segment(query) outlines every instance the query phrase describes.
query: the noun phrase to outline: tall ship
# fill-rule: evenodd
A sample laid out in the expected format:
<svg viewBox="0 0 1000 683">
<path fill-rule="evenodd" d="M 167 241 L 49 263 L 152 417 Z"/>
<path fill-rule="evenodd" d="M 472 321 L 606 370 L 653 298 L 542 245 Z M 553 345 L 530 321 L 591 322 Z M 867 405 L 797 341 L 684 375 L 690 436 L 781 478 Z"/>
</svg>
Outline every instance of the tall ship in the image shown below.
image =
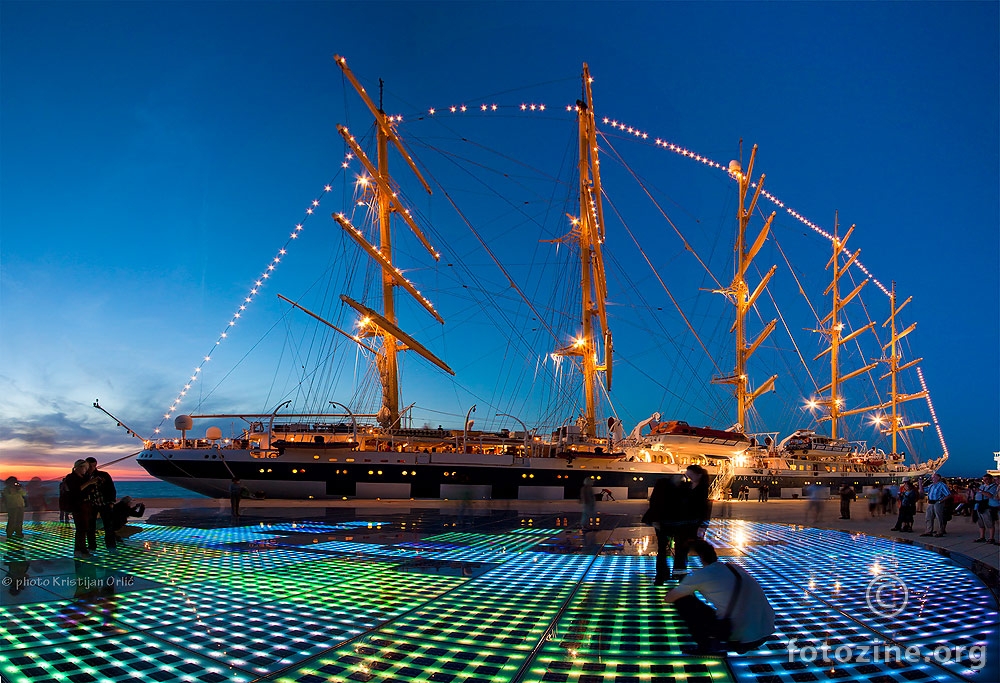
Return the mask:
<svg viewBox="0 0 1000 683">
<path fill-rule="evenodd" d="M 843 256 L 848 235 L 832 238 L 832 313 L 816 317 L 816 329 L 830 346 L 813 361 L 828 359 L 832 380 L 825 388 L 812 383 L 808 409 L 790 417 L 805 422 L 782 433 L 758 405 L 772 395 L 784 376 L 780 371 L 754 385 L 755 353 L 766 348 L 773 357 L 787 350 L 768 340 L 779 319 L 754 328 L 777 265 L 751 284 L 757 258 L 772 232 L 773 212 L 751 243 L 747 237 L 764 182 L 752 180 L 756 146 L 745 174 L 737 161 L 724 170 L 738 188 L 737 230 L 731 283 L 703 287 L 681 280 L 687 297 L 720 294 L 736 315 L 703 308 L 696 315 L 710 329 L 729 318 L 733 367 L 697 384 L 701 392 L 714 385 L 731 386 L 732 399 L 713 397 L 714 411 L 654 407 L 661 382 L 640 363 L 672 345 L 690 370 L 699 366 L 680 340 L 694 338 L 707 359 L 714 349 L 660 276 L 667 269 L 636 247 L 657 287 L 636 282 L 638 263 L 614 257 L 609 247 L 634 233 L 602 182 L 601 154 L 628 169 L 608 132 L 625 130 L 625 124 L 595 115 L 590 71 L 584 63 L 579 100 L 565 108 L 576 119 L 563 170 L 573 179 L 553 185 L 564 193 L 560 222 L 498 191 L 501 183 L 526 184 L 512 172 L 478 183 L 465 204 L 457 192 L 438 185 L 401 135 L 402 119 L 375 103 L 341 56 L 334 61 L 374 122 L 363 136 L 337 126 L 346 151 L 343 166 L 358 169 L 342 208 L 329 216 L 337 238 L 323 283 L 293 297 L 278 292 L 287 337 L 278 352 L 293 359 L 281 390 L 268 392 L 271 406 L 248 411 L 182 410 L 213 354 L 206 355 L 137 455 L 137 463 L 155 477 L 208 496 L 227 497 L 233 478 L 262 498 L 428 498 L 575 499 L 587 477 L 599 494 L 615 500 L 645 499 L 658 477 L 680 475 L 692 463 L 708 468 L 715 497 L 725 497 L 745 485 L 794 490 L 815 482 L 864 486 L 918 476 L 940 466 L 947 453 L 921 463 L 906 462 L 897 441 L 931 423 L 904 421 L 900 405 L 929 399 L 925 392 L 904 393 L 896 381 L 920 361 L 902 361 L 897 347 L 913 326 L 898 332 L 894 288 L 889 306 L 888 339 L 880 358 L 848 373 L 839 368 L 849 344 L 874 331 L 874 322 L 845 333 L 843 310 L 864 285 L 841 297 L 840 282 L 858 256 Z M 871 374 L 884 361 L 891 389 L 872 405 L 846 407 L 843 382 Z M 417 207 L 436 190 L 453 210 L 446 221 L 466 229 L 459 239 L 440 234 Z M 468 333 L 457 347 L 446 342 L 444 308 L 433 304 L 419 278 L 438 278 L 435 291 L 451 298 L 450 312 Z M 626 400 L 643 403 L 648 418 L 620 414 L 611 380 L 625 370 L 652 381 L 648 390 L 632 378 Z M 687 329 L 674 335 L 637 314 L 664 310 L 653 303 L 653 293 L 667 295 Z M 874 433 L 887 440 L 884 449 L 860 441 L 847 425 L 852 415 L 882 415 Z M 630 337 L 653 329 L 636 362 L 614 345 L 611 324 L 627 326 Z M 286 255 L 284 247 L 254 286 L 215 345 L 225 340 Z M 420 399 L 439 394 L 446 381 L 459 381 L 450 409 L 426 409 Z M 501 201 L 520 222 L 499 226 L 499 236 L 485 234 Z M 424 149 L 463 167 L 481 167 L 461 153 L 440 150 L 423 140 Z M 624 228 L 613 238 L 605 224 L 608 206 Z M 710 271 L 685 236 L 683 249 Z M 477 367 L 474 385 L 459 383 L 473 364 Z M 542 239 L 526 238 L 528 227 L 544 227 Z M 446 282 L 431 274 L 445 258 Z M 550 255 L 562 260 L 556 270 L 543 263 Z M 509 370 L 516 362 L 528 368 L 516 377 Z M 627 308 L 623 291 L 639 300 Z M 202 397 L 199 408 L 218 405 Z M 507 160 L 512 150 L 491 153 Z M 493 382 L 492 395 L 479 385 Z M 499 108 L 484 102 L 482 113 Z M 611 277 L 619 288 L 609 295 Z"/>
</svg>

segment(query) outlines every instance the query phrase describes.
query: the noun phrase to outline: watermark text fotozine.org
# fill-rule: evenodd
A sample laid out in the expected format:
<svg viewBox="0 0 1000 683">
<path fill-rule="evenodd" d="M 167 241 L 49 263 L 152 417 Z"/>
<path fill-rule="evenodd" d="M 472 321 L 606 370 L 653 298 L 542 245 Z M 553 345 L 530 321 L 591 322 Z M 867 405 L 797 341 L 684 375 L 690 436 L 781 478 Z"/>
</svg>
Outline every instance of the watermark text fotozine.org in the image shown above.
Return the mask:
<svg viewBox="0 0 1000 683">
<path fill-rule="evenodd" d="M 981 670 L 986 664 L 986 645 L 967 646 L 961 645 L 939 645 L 935 647 L 910 645 L 905 647 L 895 643 L 881 642 L 870 644 L 853 643 L 834 646 L 828 643 L 812 644 L 801 643 L 795 638 L 791 638 L 787 644 L 788 660 L 809 663 L 819 662 L 824 664 L 839 663 L 871 663 L 876 664 L 898 662 L 904 663 L 933 662 L 941 664 L 957 663 L 967 660 L 967 666 L 974 670 Z"/>
</svg>

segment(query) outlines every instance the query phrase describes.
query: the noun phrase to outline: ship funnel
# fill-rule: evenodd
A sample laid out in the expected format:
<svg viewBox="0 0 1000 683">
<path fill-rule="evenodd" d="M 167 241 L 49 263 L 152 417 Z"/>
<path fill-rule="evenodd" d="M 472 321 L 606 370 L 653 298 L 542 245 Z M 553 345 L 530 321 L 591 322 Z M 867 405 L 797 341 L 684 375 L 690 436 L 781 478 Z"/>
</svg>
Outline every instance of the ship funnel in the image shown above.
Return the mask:
<svg viewBox="0 0 1000 683">
<path fill-rule="evenodd" d="M 186 431 L 192 429 L 193 425 L 193 418 L 189 415 L 178 415 L 174 421 L 175 429 L 179 431 Z"/>
</svg>

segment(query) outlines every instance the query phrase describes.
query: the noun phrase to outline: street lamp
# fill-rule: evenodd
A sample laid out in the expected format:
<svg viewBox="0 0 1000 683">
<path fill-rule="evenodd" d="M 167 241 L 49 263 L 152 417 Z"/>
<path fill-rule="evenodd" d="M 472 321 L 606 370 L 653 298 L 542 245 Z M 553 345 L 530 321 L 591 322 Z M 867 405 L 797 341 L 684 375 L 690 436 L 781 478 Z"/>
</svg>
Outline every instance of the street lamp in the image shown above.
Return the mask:
<svg viewBox="0 0 1000 683">
<path fill-rule="evenodd" d="M 517 421 L 522 427 L 524 435 L 524 440 L 525 456 L 528 457 L 529 441 L 529 433 L 525 423 L 521 420 L 513 415 L 507 414 L 497 414 L 497 417 L 508 417 Z"/>
<path fill-rule="evenodd" d="M 352 439 L 355 444 L 358 444 L 357 437 L 357 422 L 355 417 L 352 411 L 344 404 L 339 403 L 334 401 L 329 401 L 329 405 L 330 404 L 336 407 L 338 406 L 344 409 L 350 418 L 352 423 L 352 428 L 353 432 Z"/>
<path fill-rule="evenodd" d="M 273 432 L 273 423 L 277 413 L 292 402 L 291 400 L 287 400 L 279 405 L 272 411 L 270 418 L 269 425 L 269 434 Z"/>
<path fill-rule="evenodd" d="M 476 404 L 474 404 L 467 413 L 464 426 L 463 433 L 463 452 L 467 452 L 467 434 L 470 422 L 470 415 L 476 411 Z"/>
</svg>

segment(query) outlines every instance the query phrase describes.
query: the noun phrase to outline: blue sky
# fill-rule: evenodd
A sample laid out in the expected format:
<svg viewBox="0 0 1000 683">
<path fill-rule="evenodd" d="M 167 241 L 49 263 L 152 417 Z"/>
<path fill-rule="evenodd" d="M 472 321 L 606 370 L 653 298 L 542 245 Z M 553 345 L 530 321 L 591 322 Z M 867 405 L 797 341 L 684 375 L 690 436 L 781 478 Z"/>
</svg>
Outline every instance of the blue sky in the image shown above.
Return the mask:
<svg viewBox="0 0 1000 683">
<path fill-rule="evenodd" d="M 768 186 L 810 219 L 830 229 L 835 211 L 859 229 L 851 240 L 874 275 L 915 299 L 906 312 L 919 326 L 912 336 L 952 457 L 945 473 L 972 474 L 989 465 L 1000 444 L 1000 362 L 998 142 L 998 5 L 994 3 L 198 3 L 3 2 L 0 9 L 0 442 L 5 472 L 49 465 L 60 471 L 83 453 L 108 460 L 133 451 L 136 444 L 90 406 L 95 397 L 142 433 L 148 433 L 201 357 L 210 349 L 235 305 L 309 203 L 338 172 L 344 149 L 333 124 L 367 122 L 331 58 L 342 53 L 371 92 L 380 76 L 387 83 L 387 109 L 407 112 L 490 97 L 506 105 L 534 97 L 561 106 L 577 97 L 580 64 L 587 60 L 595 78 L 595 99 L 603 111 L 724 163 L 738 155 L 738 140 L 761 145 L 758 170 L 768 173 Z M 511 136 L 532 135 L 531 126 L 512 117 L 505 125 Z M 408 120 L 415 137 L 431 133 Z M 323 217 L 339 207 L 324 200 Z"/>
</svg>

